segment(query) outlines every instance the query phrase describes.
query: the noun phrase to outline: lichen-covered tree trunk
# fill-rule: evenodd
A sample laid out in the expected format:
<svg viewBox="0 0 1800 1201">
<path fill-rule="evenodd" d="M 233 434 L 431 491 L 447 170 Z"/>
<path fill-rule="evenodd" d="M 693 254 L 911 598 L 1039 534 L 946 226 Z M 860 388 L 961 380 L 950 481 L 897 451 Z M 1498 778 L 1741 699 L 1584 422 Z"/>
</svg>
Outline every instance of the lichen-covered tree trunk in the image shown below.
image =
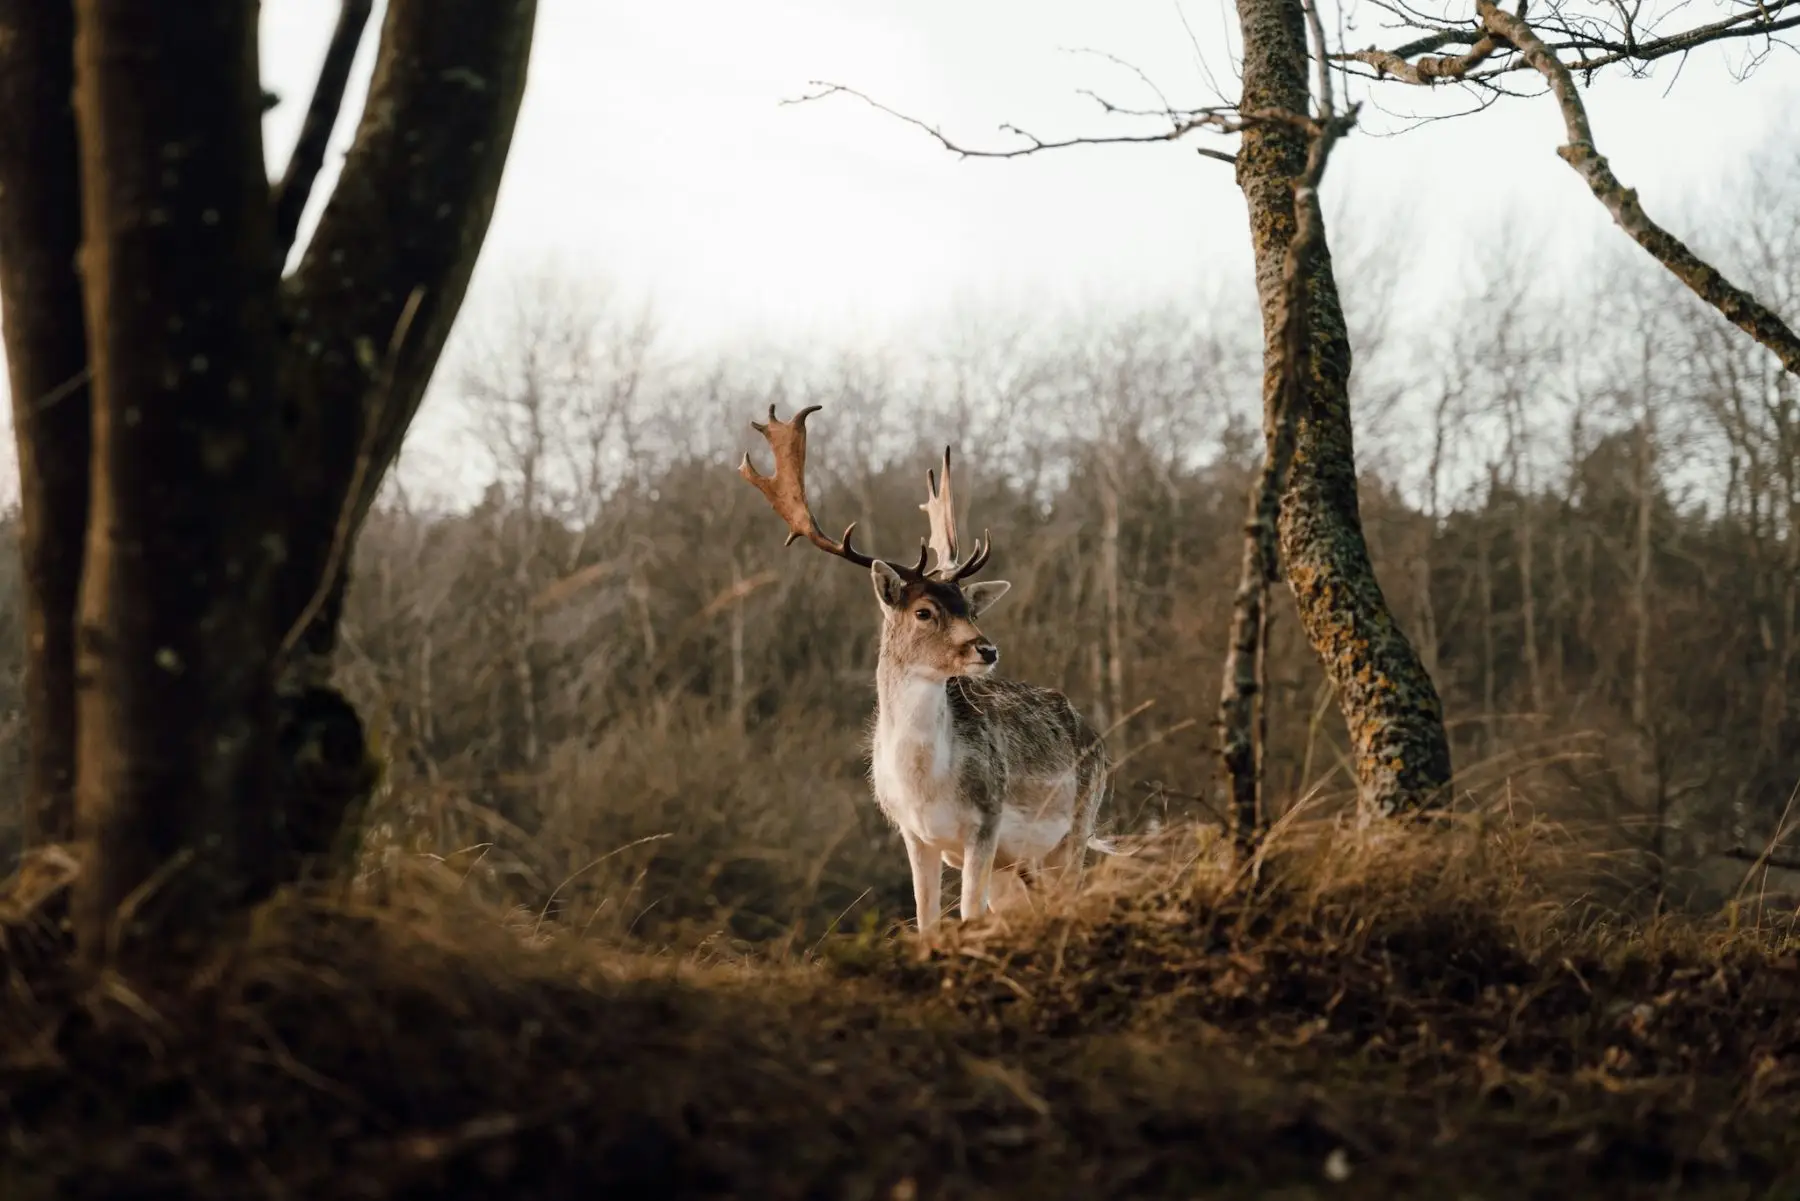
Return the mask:
<svg viewBox="0 0 1800 1201">
<path fill-rule="evenodd" d="M 22 503 L 21 549 L 25 584 L 25 708 L 28 731 L 22 804 L 27 845 L 71 839 L 75 772 L 74 619 L 88 509 L 89 410 L 85 316 L 75 258 L 81 239 L 80 185 L 73 104 L 73 6 L 41 0 L 0 0 L 0 222 L 0 286 Z"/>
<path fill-rule="evenodd" d="M 1381 813 L 1428 807 L 1446 798 L 1451 764 L 1440 699 L 1417 653 L 1392 617 L 1373 570 L 1360 523 L 1348 388 L 1352 355 L 1328 249 L 1321 244 L 1313 258 L 1309 282 L 1310 348 L 1304 404 L 1297 416 L 1295 451 L 1281 512 L 1280 551 L 1302 624 L 1336 691 L 1355 755 L 1359 789 L 1364 804 Z M 1237 178 L 1247 201 L 1265 336 L 1265 413 L 1282 383 L 1283 340 L 1280 325 L 1283 263 L 1296 226 L 1292 182 L 1304 170 L 1307 142 L 1303 132 L 1281 122 L 1251 120 L 1237 157 Z M 1242 113 L 1306 113 L 1308 52 L 1302 0 L 1237 0 L 1243 47 Z"/>
<path fill-rule="evenodd" d="M 76 110 L 82 161 L 83 279 L 93 372 L 91 510 L 78 614 L 76 827 L 88 854 L 75 895 L 74 924 L 90 957 L 145 930 L 165 935 L 206 935 L 272 855 L 275 829 L 268 804 L 275 639 L 269 587 L 286 542 L 278 518 L 280 411 L 274 398 L 276 329 L 273 222 L 263 158 L 255 7 L 223 0 L 192 0 L 171 8 L 128 0 L 81 0 L 76 6 Z"/>
</svg>

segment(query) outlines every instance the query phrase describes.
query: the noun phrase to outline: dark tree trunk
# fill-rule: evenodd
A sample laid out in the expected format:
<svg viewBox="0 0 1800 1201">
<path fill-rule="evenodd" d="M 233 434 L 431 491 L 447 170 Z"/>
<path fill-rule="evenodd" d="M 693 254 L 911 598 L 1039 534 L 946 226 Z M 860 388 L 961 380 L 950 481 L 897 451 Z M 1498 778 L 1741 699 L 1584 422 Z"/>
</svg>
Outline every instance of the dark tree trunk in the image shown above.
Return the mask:
<svg viewBox="0 0 1800 1201">
<path fill-rule="evenodd" d="M 536 5 L 530 0 L 390 0 L 367 110 L 338 185 L 297 274 L 283 286 L 278 253 L 310 189 L 320 137 L 332 127 L 368 2 L 349 0 L 306 122 L 312 142 L 282 179 L 281 229 L 263 164 L 255 5 L 206 0 L 171 7 L 126 0 L 0 0 L 0 279 L 20 445 L 30 623 L 32 837 L 79 839 L 84 862 L 72 910 L 77 938 L 90 964 L 128 944 L 174 951 L 348 842 L 343 835 L 376 778 L 358 714 L 327 682 L 352 541 L 421 398 L 470 278 L 489 220 L 523 91 Z"/>
<path fill-rule="evenodd" d="M 1303 626 L 1335 688 L 1352 740 L 1362 801 L 1379 812 L 1430 807 L 1445 799 L 1452 766 L 1440 699 L 1418 655 L 1390 613 L 1373 570 L 1360 522 L 1348 387 L 1351 350 L 1327 246 L 1321 240 L 1309 271 L 1310 350 L 1304 403 L 1297 417 L 1295 453 L 1281 512 L 1281 553 Z M 1282 266 L 1296 228 L 1293 183 L 1304 169 L 1308 139 L 1288 123 L 1255 120 L 1245 132 L 1237 159 L 1238 179 L 1247 201 L 1265 335 L 1265 413 L 1282 385 Z M 1236 0 L 1243 40 L 1243 113 L 1305 113 L 1309 56 L 1302 0 Z"/>
<path fill-rule="evenodd" d="M 74 652 L 74 619 L 87 520 L 90 431 L 85 324 L 76 257 L 81 238 L 80 184 L 74 110 L 73 5 L 42 0 L 0 0 L 0 290 L 21 489 L 25 624 L 25 712 L 29 735 L 26 751 L 23 808 L 26 845 L 72 838 L 76 740 Z"/>
<path fill-rule="evenodd" d="M 367 106 L 338 183 L 294 276 L 286 282 L 284 300 L 291 331 L 284 395 L 293 428 L 286 464 L 296 512 L 338 512 L 349 502 L 348 534 L 360 526 L 425 391 L 467 288 L 491 215 L 524 89 L 536 0 L 389 0 Z M 334 554 L 335 521 L 296 532 L 282 580 L 279 607 L 284 622 L 299 620 L 326 574 L 332 590 L 341 589 L 349 554 Z M 299 640 L 314 659 L 329 658 L 335 645 L 335 613 L 318 613 Z M 420 295 L 400 340 L 394 339 L 415 289 Z M 300 664 L 301 675 L 318 678 L 316 665 Z"/>
<path fill-rule="evenodd" d="M 273 223 L 263 159 L 255 6 L 224 0 L 188 0 L 180 6 L 146 5 L 134 0 L 82 0 L 77 4 L 76 103 L 82 153 L 85 297 L 93 364 L 92 507 L 79 609 L 77 833 L 87 852 L 73 912 L 78 941 L 90 960 L 141 930 L 159 937 L 207 933 L 272 859 L 275 822 L 269 801 L 274 627 L 269 585 L 285 543 L 278 519 L 280 408 L 274 403 L 276 334 Z"/>
</svg>

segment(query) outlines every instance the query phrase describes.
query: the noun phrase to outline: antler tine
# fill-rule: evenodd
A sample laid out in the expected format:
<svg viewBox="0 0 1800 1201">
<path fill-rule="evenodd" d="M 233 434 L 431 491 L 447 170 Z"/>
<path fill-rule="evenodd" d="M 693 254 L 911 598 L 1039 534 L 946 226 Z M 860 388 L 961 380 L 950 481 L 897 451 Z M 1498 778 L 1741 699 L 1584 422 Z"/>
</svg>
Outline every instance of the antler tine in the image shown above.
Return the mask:
<svg viewBox="0 0 1800 1201">
<path fill-rule="evenodd" d="M 739 468 L 739 474 L 758 489 L 790 529 L 784 547 L 802 536 L 819 549 L 866 568 L 876 560 L 855 550 L 851 541 L 856 522 L 847 527 L 841 540 L 834 542 L 822 533 L 810 511 L 805 494 L 804 470 L 806 447 L 805 419 L 823 406 L 813 404 L 797 412 L 791 421 L 781 422 L 772 403 L 767 423 L 750 423 L 768 442 L 774 454 L 775 471 L 773 476 L 764 476 L 755 469 L 747 452 Z"/>
<path fill-rule="evenodd" d="M 976 543 L 968 560 L 959 562 L 959 541 L 954 510 L 954 496 L 951 473 L 952 448 L 946 445 L 941 468 L 941 480 L 936 471 L 928 471 L 928 500 L 919 507 L 927 513 L 931 526 L 930 548 L 937 554 L 932 574 L 939 580 L 950 582 L 964 580 L 977 572 L 987 563 L 992 547 L 987 530 Z"/>
<path fill-rule="evenodd" d="M 943 457 L 941 482 L 936 472 L 928 469 L 928 500 L 918 507 L 928 515 L 931 533 L 929 546 L 936 556 L 932 571 L 939 574 L 955 571 L 958 558 L 958 540 L 954 511 L 954 501 L 951 476 L 951 447 L 946 446 Z"/>
<path fill-rule="evenodd" d="M 985 529 L 982 538 L 977 540 L 974 551 L 968 561 L 957 568 L 951 577 L 958 581 L 974 575 L 987 564 L 992 548 L 991 537 Z"/>
</svg>

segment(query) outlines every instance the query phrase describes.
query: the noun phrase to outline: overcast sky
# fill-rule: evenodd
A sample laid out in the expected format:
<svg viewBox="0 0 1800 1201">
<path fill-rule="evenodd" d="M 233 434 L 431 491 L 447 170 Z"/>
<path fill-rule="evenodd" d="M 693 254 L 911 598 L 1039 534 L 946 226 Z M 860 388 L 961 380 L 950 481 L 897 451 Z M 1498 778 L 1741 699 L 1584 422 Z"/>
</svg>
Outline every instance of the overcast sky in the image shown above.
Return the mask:
<svg viewBox="0 0 1800 1201">
<path fill-rule="evenodd" d="M 954 308 L 1136 304 L 1197 296 L 1248 283 L 1249 257 L 1244 209 L 1229 166 L 1177 145 L 1087 148 L 1009 161 L 957 161 L 916 130 L 845 97 L 783 107 L 818 78 L 855 86 L 974 145 L 1008 146 L 997 126 L 1009 121 L 1044 137 L 1117 130 L 1078 89 L 1091 87 L 1122 104 L 1152 104 L 1155 96 L 1130 72 L 1080 49 L 1100 51 L 1134 63 L 1178 105 L 1234 96 L 1234 22 L 1225 0 L 664 0 L 542 0 L 526 100 L 472 301 L 499 287 L 508 271 L 549 266 L 653 298 L 667 334 L 692 348 L 748 340 L 814 344 L 884 340 Z M 1402 297 L 1425 312 L 1449 262 L 1468 255 L 1506 216 L 1571 248 L 1618 235 L 1575 175 L 1555 155 L 1561 120 L 1548 97 L 1509 100 L 1482 114 L 1406 130 L 1405 114 L 1443 112 L 1467 102 L 1457 93 L 1384 84 L 1334 161 L 1327 187 L 1332 210 L 1403 237 Z M 1623 180 L 1638 188 L 1650 210 L 1689 234 L 1734 173 L 1800 106 L 1795 55 L 1777 55 L 1745 84 L 1730 77 L 1743 47 L 1701 52 L 1683 67 L 1667 59 L 1647 81 L 1611 81 L 1588 93 L 1596 136 Z M 264 0 L 263 49 L 267 85 L 283 98 L 267 124 L 272 174 L 286 158 L 338 7 L 337 0 Z M 1393 43 L 1368 5 L 1347 11 L 1349 44 Z M 313 208 L 315 213 L 355 122 L 345 118 Z M 365 43 L 354 106 L 374 53 Z M 1343 221 L 1332 237 L 1356 240 Z"/>
<path fill-rule="evenodd" d="M 484 259 L 484 285 L 502 264 L 555 263 L 655 297 L 669 331 L 683 339 L 878 335 L 957 303 L 1055 297 L 1078 303 L 1178 298 L 1217 275 L 1248 272 L 1246 220 L 1230 167 L 1180 145 L 1087 148 L 1013 161 L 956 161 L 922 133 L 846 98 L 782 107 L 819 78 L 855 86 L 972 144 L 1007 145 L 997 126 L 1009 121 L 1044 137 L 1115 129 L 1077 89 L 1090 87 L 1122 103 L 1152 103 L 1153 95 L 1126 70 L 1078 50 L 1104 51 L 1139 66 L 1178 105 L 1235 96 L 1235 21 L 1225 0 L 635 0 L 542 0 L 527 97 Z M 1474 117 L 1402 131 L 1404 112 L 1446 112 L 1466 98 L 1385 83 L 1330 172 L 1334 205 L 1379 220 L 1401 219 L 1425 279 L 1507 213 L 1587 242 L 1609 229 L 1605 215 L 1556 154 L 1562 124 L 1550 98 L 1510 100 Z M 1745 49 L 1697 54 L 1668 91 L 1679 62 L 1666 59 L 1650 80 L 1606 83 L 1589 94 L 1597 141 L 1654 213 L 1687 214 L 1800 104 L 1800 61 L 1786 53 L 1740 85 L 1727 71 Z M 265 0 L 264 49 L 269 85 L 286 99 L 268 123 L 271 158 L 286 157 L 337 0 Z M 1394 41 L 1367 4 L 1348 10 L 1350 46 Z"/>
</svg>

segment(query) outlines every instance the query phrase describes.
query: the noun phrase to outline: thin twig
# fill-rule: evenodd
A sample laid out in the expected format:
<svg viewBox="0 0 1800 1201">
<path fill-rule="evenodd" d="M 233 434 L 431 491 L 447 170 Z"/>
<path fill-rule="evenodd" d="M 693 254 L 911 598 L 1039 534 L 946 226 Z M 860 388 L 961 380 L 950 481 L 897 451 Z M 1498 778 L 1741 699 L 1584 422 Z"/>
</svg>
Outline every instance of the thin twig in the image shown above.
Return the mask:
<svg viewBox="0 0 1800 1201">
<path fill-rule="evenodd" d="M 1771 850 L 1757 851 L 1747 847 L 1735 846 L 1720 852 L 1723 857 L 1753 864 L 1753 871 L 1758 867 L 1772 867 L 1783 870 L 1800 871 L 1800 856 L 1778 854 Z"/>
<path fill-rule="evenodd" d="M 924 131 L 948 151 L 962 158 L 1007 159 L 1081 146 L 1166 143 L 1178 141 L 1199 130 L 1228 134 L 1241 132 L 1242 123 L 1230 109 L 1174 110 L 1167 115 L 1171 125 L 1166 129 L 1151 133 L 1079 136 L 1047 141 L 1011 124 L 1001 126 L 1002 132 L 1024 139 L 1024 144 L 1009 148 L 984 148 L 968 146 L 952 139 L 936 126 L 893 108 L 854 88 L 815 79 L 808 84 L 817 90 L 800 97 L 781 101 L 785 105 L 815 102 L 836 95 L 852 97 L 879 111 Z M 1118 108 L 1095 96 L 1103 106 L 1121 115 L 1146 115 Z"/>
</svg>

